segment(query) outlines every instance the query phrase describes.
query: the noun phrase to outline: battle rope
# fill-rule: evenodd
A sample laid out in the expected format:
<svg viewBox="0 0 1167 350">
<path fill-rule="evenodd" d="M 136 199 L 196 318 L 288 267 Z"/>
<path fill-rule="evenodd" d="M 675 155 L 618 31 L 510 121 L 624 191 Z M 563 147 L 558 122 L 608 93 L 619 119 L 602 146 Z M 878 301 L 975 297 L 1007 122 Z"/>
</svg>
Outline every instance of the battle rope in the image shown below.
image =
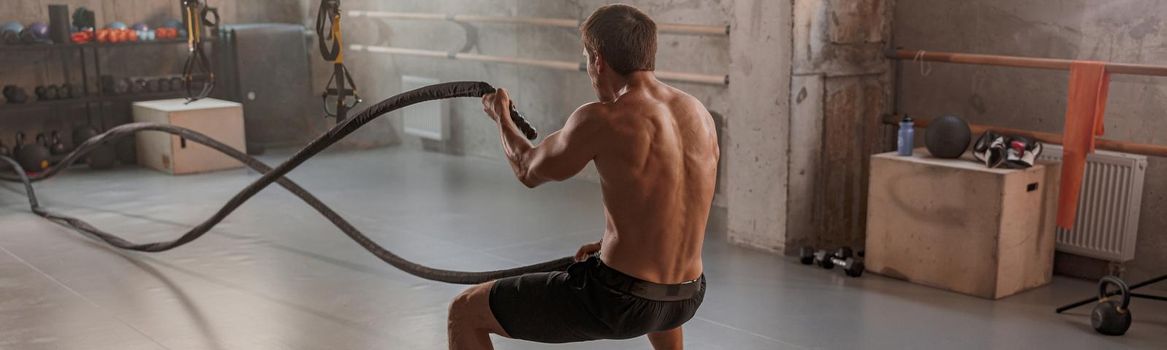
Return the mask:
<svg viewBox="0 0 1167 350">
<path fill-rule="evenodd" d="M 332 62 L 334 70 L 325 86 L 325 90 L 322 96 L 324 110 L 326 117 L 335 117 L 338 123 L 347 118 L 348 111 L 363 101 L 359 96 L 354 82 L 350 73 L 344 64 L 340 4 L 339 0 L 321 0 L 316 21 L 316 33 L 318 37 L 319 49 L 324 60 Z M 330 103 L 329 98 L 336 98 Z"/>
<path fill-rule="evenodd" d="M 103 241 L 117 248 L 146 252 L 160 252 L 175 248 L 198 239 L 254 195 L 274 182 L 300 198 L 330 221 L 350 238 L 383 261 L 403 271 L 424 279 L 457 284 L 477 284 L 496 279 L 528 273 L 562 270 L 574 260 L 570 257 L 510 269 L 480 272 L 467 272 L 437 269 L 417 264 L 402 258 L 374 242 L 325 204 L 291 180 L 283 177 L 302 163 L 376 118 L 398 109 L 421 102 L 458 97 L 478 97 L 496 90 L 488 84 L 481 82 L 451 82 L 424 87 L 393 96 L 336 125 L 274 169 L 234 148 L 195 131 L 171 125 L 146 123 L 133 123 L 115 127 L 82 143 L 55 165 L 40 173 L 28 175 L 15 160 L 3 155 L 0 159 L 10 164 L 19 176 L 3 175 L 0 180 L 22 182 L 25 186 L 32 211 L 38 215 Z M 101 230 L 77 218 L 54 213 L 40 206 L 31 183 L 53 177 L 99 146 L 142 131 L 157 131 L 169 133 L 209 147 L 240 161 L 263 175 L 232 198 L 212 216 L 173 241 L 138 244 Z M 529 137 L 535 133 L 521 116 L 511 107 L 511 117 Z"/>
<path fill-rule="evenodd" d="M 217 27 L 220 19 L 217 9 L 208 7 L 199 0 L 182 0 L 182 4 L 187 33 L 188 55 L 182 75 L 188 103 L 205 98 L 211 93 L 215 84 L 215 78 L 210 62 L 203 49 L 203 26 Z M 205 76 L 202 87 L 196 93 L 196 77 Z"/>
</svg>

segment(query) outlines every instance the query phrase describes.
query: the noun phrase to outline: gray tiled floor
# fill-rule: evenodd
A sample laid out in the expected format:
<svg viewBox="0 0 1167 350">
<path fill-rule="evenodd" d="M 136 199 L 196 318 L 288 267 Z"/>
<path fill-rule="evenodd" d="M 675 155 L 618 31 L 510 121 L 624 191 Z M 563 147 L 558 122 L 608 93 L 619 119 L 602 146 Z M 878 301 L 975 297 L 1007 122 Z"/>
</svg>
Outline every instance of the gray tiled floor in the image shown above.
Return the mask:
<svg viewBox="0 0 1167 350">
<path fill-rule="evenodd" d="M 16 185 L 2 184 L 0 196 L 0 349 L 444 349 L 446 302 L 463 287 L 420 280 L 389 267 L 359 248 L 295 198 L 275 187 L 260 194 L 203 239 L 167 253 L 145 254 L 117 251 L 29 214 Z M 704 306 L 686 328 L 687 347 L 694 349 L 1019 349 L 1167 348 L 1167 303 L 1135 302 L 1136 325 L 1126 337 L 1103 337 L 1089 330 L 1086 307 L 1062 316 L 1051 312 L 1057 304 L 1083 297 L 1094 288 L 1089 282 L 1057 278 L 1053 285 L 996 302 L 964 296 L 874 276 L 853 279 L 799 265 L 791 259 L 734 247 L 712 233 L 704 254 L 710 287 Z M 326 155 L 310 161 L 291 176 L 373 237 L 407 258 L 438 267 L 474 270 L 506 267 L 570 254 L 582 243 L 598 238 L 602 217 L 597 185 L 580 181 L 555 184 L 532 191 L 520 186 L 501 162 L 392 149 Z M 176 178 L 140 169 L 126 168 L 104 173 L 77 171 L 37 185 L 45 204 L 137 241 L 165 239 L 207 216 L 257 175 L 242 170 Z M 552 346 L 499 339 L 499 349 L 648 349 L 643 339 Z"/>
</svg>

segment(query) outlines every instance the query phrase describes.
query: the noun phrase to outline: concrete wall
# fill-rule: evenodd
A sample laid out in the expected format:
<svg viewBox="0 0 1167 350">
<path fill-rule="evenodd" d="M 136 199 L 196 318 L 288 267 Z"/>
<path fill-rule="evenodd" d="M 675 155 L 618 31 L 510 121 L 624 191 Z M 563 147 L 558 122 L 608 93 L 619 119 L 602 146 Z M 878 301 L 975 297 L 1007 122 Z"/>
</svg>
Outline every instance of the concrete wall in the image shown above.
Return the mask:
<svg viewBox="0 0 1167 350">
<path fill-rule="evenodd" d="M 1167 2 L 1151 0 L 1048 0 L 1028 1 L 986 0 L 973 2 L 956 0 L 899 0 L 895 13 L 895 45 L 913 49 L 1158 64 L 1167 63 Z M 921 65 L 905 61 L 899 99 L 901 112 L 932 116 L 944 114 L 959 114 L 972 122 L 1060 133 L 1063 128 L 1068 72 L 941 64 Z M 1167 79 L 1136 76 L 1115 76 L 1112 80 L 1105 124 L 1107 138 L 1143 143 L 1167 144 Z M 1143 199 L 1136 259 L 1125 266 L 1129 276 L 1136 280 L 1155 274 L 1167 273 L 1167 216 L 1161 215 L 1167 207 L 1167 159 L 1150 157 Z M 1096 275 L 1106 272 L 1105 263 L 1059 254 L 1059 272 L 1080 275 Z"/>
<path fill-rule="evenodd" d="M 881 56 L 891 34 L 891 17 L 894 6 L 893 0 L 795 0 L 794 4 L 793 75 L 790 92 L 791 107 L 789 213 L 785 251 L 789 254 L 802 245 L 812 245 L 817 247 L 862 246 L 865 233 L 869 155 L 880 152 L 886 148 L 879 116 L 890 111 L 891 91 L 890 62 Z"/>
</svg>

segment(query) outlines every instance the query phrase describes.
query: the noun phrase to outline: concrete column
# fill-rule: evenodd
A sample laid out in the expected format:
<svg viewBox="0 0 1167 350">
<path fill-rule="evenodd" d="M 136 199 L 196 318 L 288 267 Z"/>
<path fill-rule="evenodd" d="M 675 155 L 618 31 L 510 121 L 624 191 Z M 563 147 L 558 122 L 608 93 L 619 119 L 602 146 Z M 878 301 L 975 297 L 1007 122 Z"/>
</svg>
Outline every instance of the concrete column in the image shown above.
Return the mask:
<svg viewBox="0 0 1167 350">
<path fill-rule="evenodd" d="M 791 39 L 792 19 L 792 1 L 754 0 L 739 0 L 734 2 L 732 10 L 732 33 L 730 37 L 730 82 L 728 128 L 732 137 L 722 161 L 729 162 L 728 185 L 728 239 L 732 242 L 761 249 L 780 252 L 784 249 L 787 216 L 788 144 L 790 125 Z"/>
</svg>

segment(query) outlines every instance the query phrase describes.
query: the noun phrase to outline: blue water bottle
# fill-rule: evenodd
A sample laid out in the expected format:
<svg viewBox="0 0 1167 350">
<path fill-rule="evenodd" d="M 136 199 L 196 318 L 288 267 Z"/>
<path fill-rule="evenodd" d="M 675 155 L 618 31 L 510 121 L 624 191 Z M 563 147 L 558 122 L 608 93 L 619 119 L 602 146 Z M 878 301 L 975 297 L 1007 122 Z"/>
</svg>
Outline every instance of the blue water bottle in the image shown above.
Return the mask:
<svg viewBox="0 0 1167 350">
<path fill-rule="evenodd" d="M 914 138 L 914 122 L 910 116 L 905 115 L 905 117 L 900 121 L 897 145 L 898 156 L 910 156 L 913 154 Z"/>
</svg>

